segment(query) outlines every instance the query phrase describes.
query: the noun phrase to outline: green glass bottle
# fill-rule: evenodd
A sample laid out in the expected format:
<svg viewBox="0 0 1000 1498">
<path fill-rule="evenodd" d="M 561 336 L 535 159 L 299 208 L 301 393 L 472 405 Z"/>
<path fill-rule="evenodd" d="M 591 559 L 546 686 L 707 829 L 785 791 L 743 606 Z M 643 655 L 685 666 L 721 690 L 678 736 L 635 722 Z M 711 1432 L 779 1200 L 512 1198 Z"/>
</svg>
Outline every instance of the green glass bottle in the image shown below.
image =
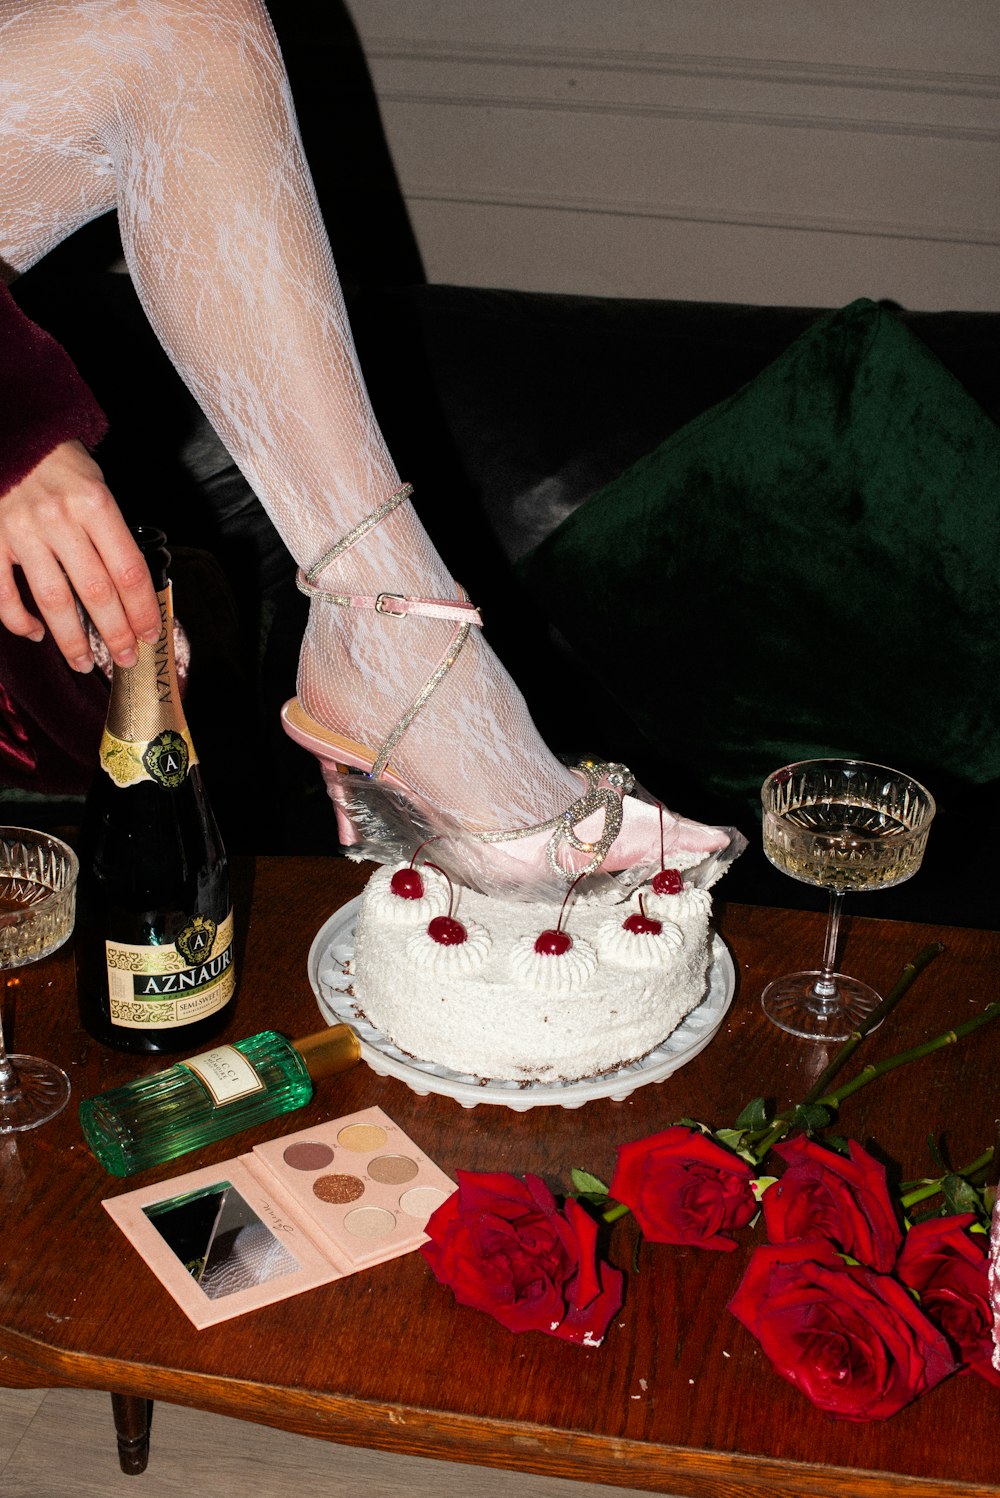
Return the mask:
<svg viewBox="0 0 1000 1498">
<path fill-rule="evenodd" d="M 142 526 L 133 532 L 148 563 L 160 603 L 161 631 L 157 644 L 138 643 L 139 661 L 130 668 L 115 667 L 100 759 L 82 819 L 76 950 L 80 1015 L 85 1029 L 98 1041 L 115 1049 L 154 1053 L 191 1051 L 214 1037 L 229 1020 L 236 983 L 227 857 L 205 790 L 181 702 L 174 656 L 172 598 L 167 573 L 170 557 L 163 532 Z"/>
<path fill-rule="evenodd" d="M 271 1030 L 214 1049 L 81 1102 L 79 1112 L 84 1135 L 92 1151 L 110 1173 L 125 1177 L 304 1105 L 312 1098 L 314 1081 L 352 1067 L 361 1056 L 357 1037 L 348 1025 L 341 1024 L 293 1042 Z"/>
</svg>

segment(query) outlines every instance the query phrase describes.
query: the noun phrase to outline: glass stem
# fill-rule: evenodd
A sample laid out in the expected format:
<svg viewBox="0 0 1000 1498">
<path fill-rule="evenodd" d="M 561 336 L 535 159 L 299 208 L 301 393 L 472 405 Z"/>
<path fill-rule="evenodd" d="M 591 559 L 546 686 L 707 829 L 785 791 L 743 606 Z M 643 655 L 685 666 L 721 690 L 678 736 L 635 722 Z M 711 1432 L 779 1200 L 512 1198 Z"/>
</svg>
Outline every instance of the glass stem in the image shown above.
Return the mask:
<svg viewBox="0 0 1000 1498">
<path fill-rule="evenodd" d="M 4 1041 L 3 1026 L 3 1004 L 0 998 L 0 1101 L 8 1102 L 19 1094 L 18 1075 L 8 1057 Z M 8 979 L 8 987 L 11 985 Z"/>
<path fill-rule="evenodd" d="M 831 890 L 821 969 L 813 988 L 813 995 L 825 1005 L 832 1004 L 836 997 L 837 991 L 834 977 L 839 936 L 840 921 L 844 895 L 843 891 Z"/>
</svg>

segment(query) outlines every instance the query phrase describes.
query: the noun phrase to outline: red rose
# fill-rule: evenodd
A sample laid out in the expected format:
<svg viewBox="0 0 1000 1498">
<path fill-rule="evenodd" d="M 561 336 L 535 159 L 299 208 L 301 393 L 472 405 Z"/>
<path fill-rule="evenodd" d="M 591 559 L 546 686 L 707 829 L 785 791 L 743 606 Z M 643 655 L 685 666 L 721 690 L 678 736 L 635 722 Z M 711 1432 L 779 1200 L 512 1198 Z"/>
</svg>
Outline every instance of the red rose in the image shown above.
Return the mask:
<svg viewBox="0 0 1000 1498">
<path fill-rule="evenodd" d="M 645 1236 L 652 1241 L 730 1250 L 737 1245 L 726 1233 L 749 1224 L 758 1210 L 751 1186 L 754 1174 L 749 1164 L 699 1131 L 678 1125 L 645 1139 L 618 1147 L 616 1169 L 608 1191 L 611 1197 L 631 1208 Z"/>
<path fill-rule="evenodd" d="M 787 1166 L 780 1179 L 766 1190 L 762 1199 L 769 1241 L 776 1244 L 817 1237 L 825 1239 L 862 1264 L 885 1274 L 892 1270 L 901 1241 L 901 1233 L 887 1186 L 884 1168 L 852 1140 L 849 1159 L 803 1136 L 774 1147 Z"/>
<path fill-rule="evenodd" d="M 592 1346 L 599 1345 L 610 1321 L 622 1303 L 622 1272 L 596 1260 L 597 1225 L 575 1199 L 568 1199 L 563 1214 L 542 1179 L 528 1174 L 523 1181 L 507 1173 L 458 1172 L 458 1189 L 433 1214 L 425 1229 L 431 1240 L 420 1248 L 439 1281 L 451 1288 L 459 1303 L 487 1312 L 511 1331 L 539 1330 L 564 1339 Z"/>
<path fill-rule="evenodd" d="M 729 1308 L 759 1341 L 777 1372 L 790 1381 L 819 1408 L 841 1419 L 860 1421 L 888 1418 L 955 1370 L 955 1361 L 945 1338 L 923 1313 L 908 1290 L 895 1279 L 846 1262 L 823 1239 L 758 1246 Z"/>
<path fill-rule="evenodd" d="M 973 1213 L 944 1218 L 932 1218 L 914 1225 L 906 1235 L 896 1268 L 897 1276 L 920 1296 L 921 1309 L 939 1326 L 957 1347 L 964 1364 L 993 1384 L 1000 1385 L 1000 1372 L 993 1365 L 992 1317 L 988 1297 L 988 1267 L 986 1238 L 973 1238 L 964 1229 L 975 1220 Z"/>
</svg>

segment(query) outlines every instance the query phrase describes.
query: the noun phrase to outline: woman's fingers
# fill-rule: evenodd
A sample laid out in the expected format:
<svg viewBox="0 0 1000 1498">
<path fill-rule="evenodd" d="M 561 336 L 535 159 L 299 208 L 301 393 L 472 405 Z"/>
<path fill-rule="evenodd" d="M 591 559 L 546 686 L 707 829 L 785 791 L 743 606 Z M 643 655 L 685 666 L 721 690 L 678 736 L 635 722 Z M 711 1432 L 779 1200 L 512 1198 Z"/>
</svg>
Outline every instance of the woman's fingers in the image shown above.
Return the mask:
<svg viewBox="0 0 1000 1498">
<path fill-rule="evenodd" d="M 41 620 L 74 670 L 87 671 L 93 666 L 91 651 L 75 603 L 78 596 L 118 665 L 135 664 L 137 638 L 155 642 L 160 630 L 159 607 L 146 564 L 96 464 L 78 441 L 56 447 L 24 480 L 0 499 L 0 621 L 15 634 L 41 639 Z M 15 564 L 21 567 L 39 617 L 23 606 L 12 573 Z"/>
</svg>

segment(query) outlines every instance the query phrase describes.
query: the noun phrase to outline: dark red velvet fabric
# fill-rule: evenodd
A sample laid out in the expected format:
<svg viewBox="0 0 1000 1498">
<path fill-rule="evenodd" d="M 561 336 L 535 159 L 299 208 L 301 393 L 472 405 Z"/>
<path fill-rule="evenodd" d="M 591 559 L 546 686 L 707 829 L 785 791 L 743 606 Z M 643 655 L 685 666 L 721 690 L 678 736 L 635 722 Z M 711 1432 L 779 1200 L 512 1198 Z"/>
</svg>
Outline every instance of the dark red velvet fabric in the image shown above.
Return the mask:
<svg viewBox="0 0 1000 1498">
<path fill-rule="evenodd" d="M 108 699 L 108 684 L 98 671 L 82 676 L 70 669 L 48 635 L 38 644 L 14 637 L 0 626 L 0 786 L 68 795 L 84 791 L 93 772 Z M 103 412 L 64 349 L 22 313 L 5 285 L 0 284 L 0 497 L 20 481 L 60 442 L 76 437 L 92 448 L 105 435 L 107 423 Z"/>
<path fill-rule="evenodd" d="M 0 496 L 20 481 L 60 442 L 77 437 L 92 449 L 106 433 L 107 422 L 103 412 L 63 347 L 23 314 L 6 286 L 0 283 Z"/>
<path fill-rule="evenodd" d="M 15 637 L 0 626 L 0 785 L 29 791 L 71 795 L 85 792 L 93 774 L 108 703 L 109 687 L 106 678 L 97 669 L 83 676 L 70 668 L 48 634 L 40 644 Z"/>
</svg>

